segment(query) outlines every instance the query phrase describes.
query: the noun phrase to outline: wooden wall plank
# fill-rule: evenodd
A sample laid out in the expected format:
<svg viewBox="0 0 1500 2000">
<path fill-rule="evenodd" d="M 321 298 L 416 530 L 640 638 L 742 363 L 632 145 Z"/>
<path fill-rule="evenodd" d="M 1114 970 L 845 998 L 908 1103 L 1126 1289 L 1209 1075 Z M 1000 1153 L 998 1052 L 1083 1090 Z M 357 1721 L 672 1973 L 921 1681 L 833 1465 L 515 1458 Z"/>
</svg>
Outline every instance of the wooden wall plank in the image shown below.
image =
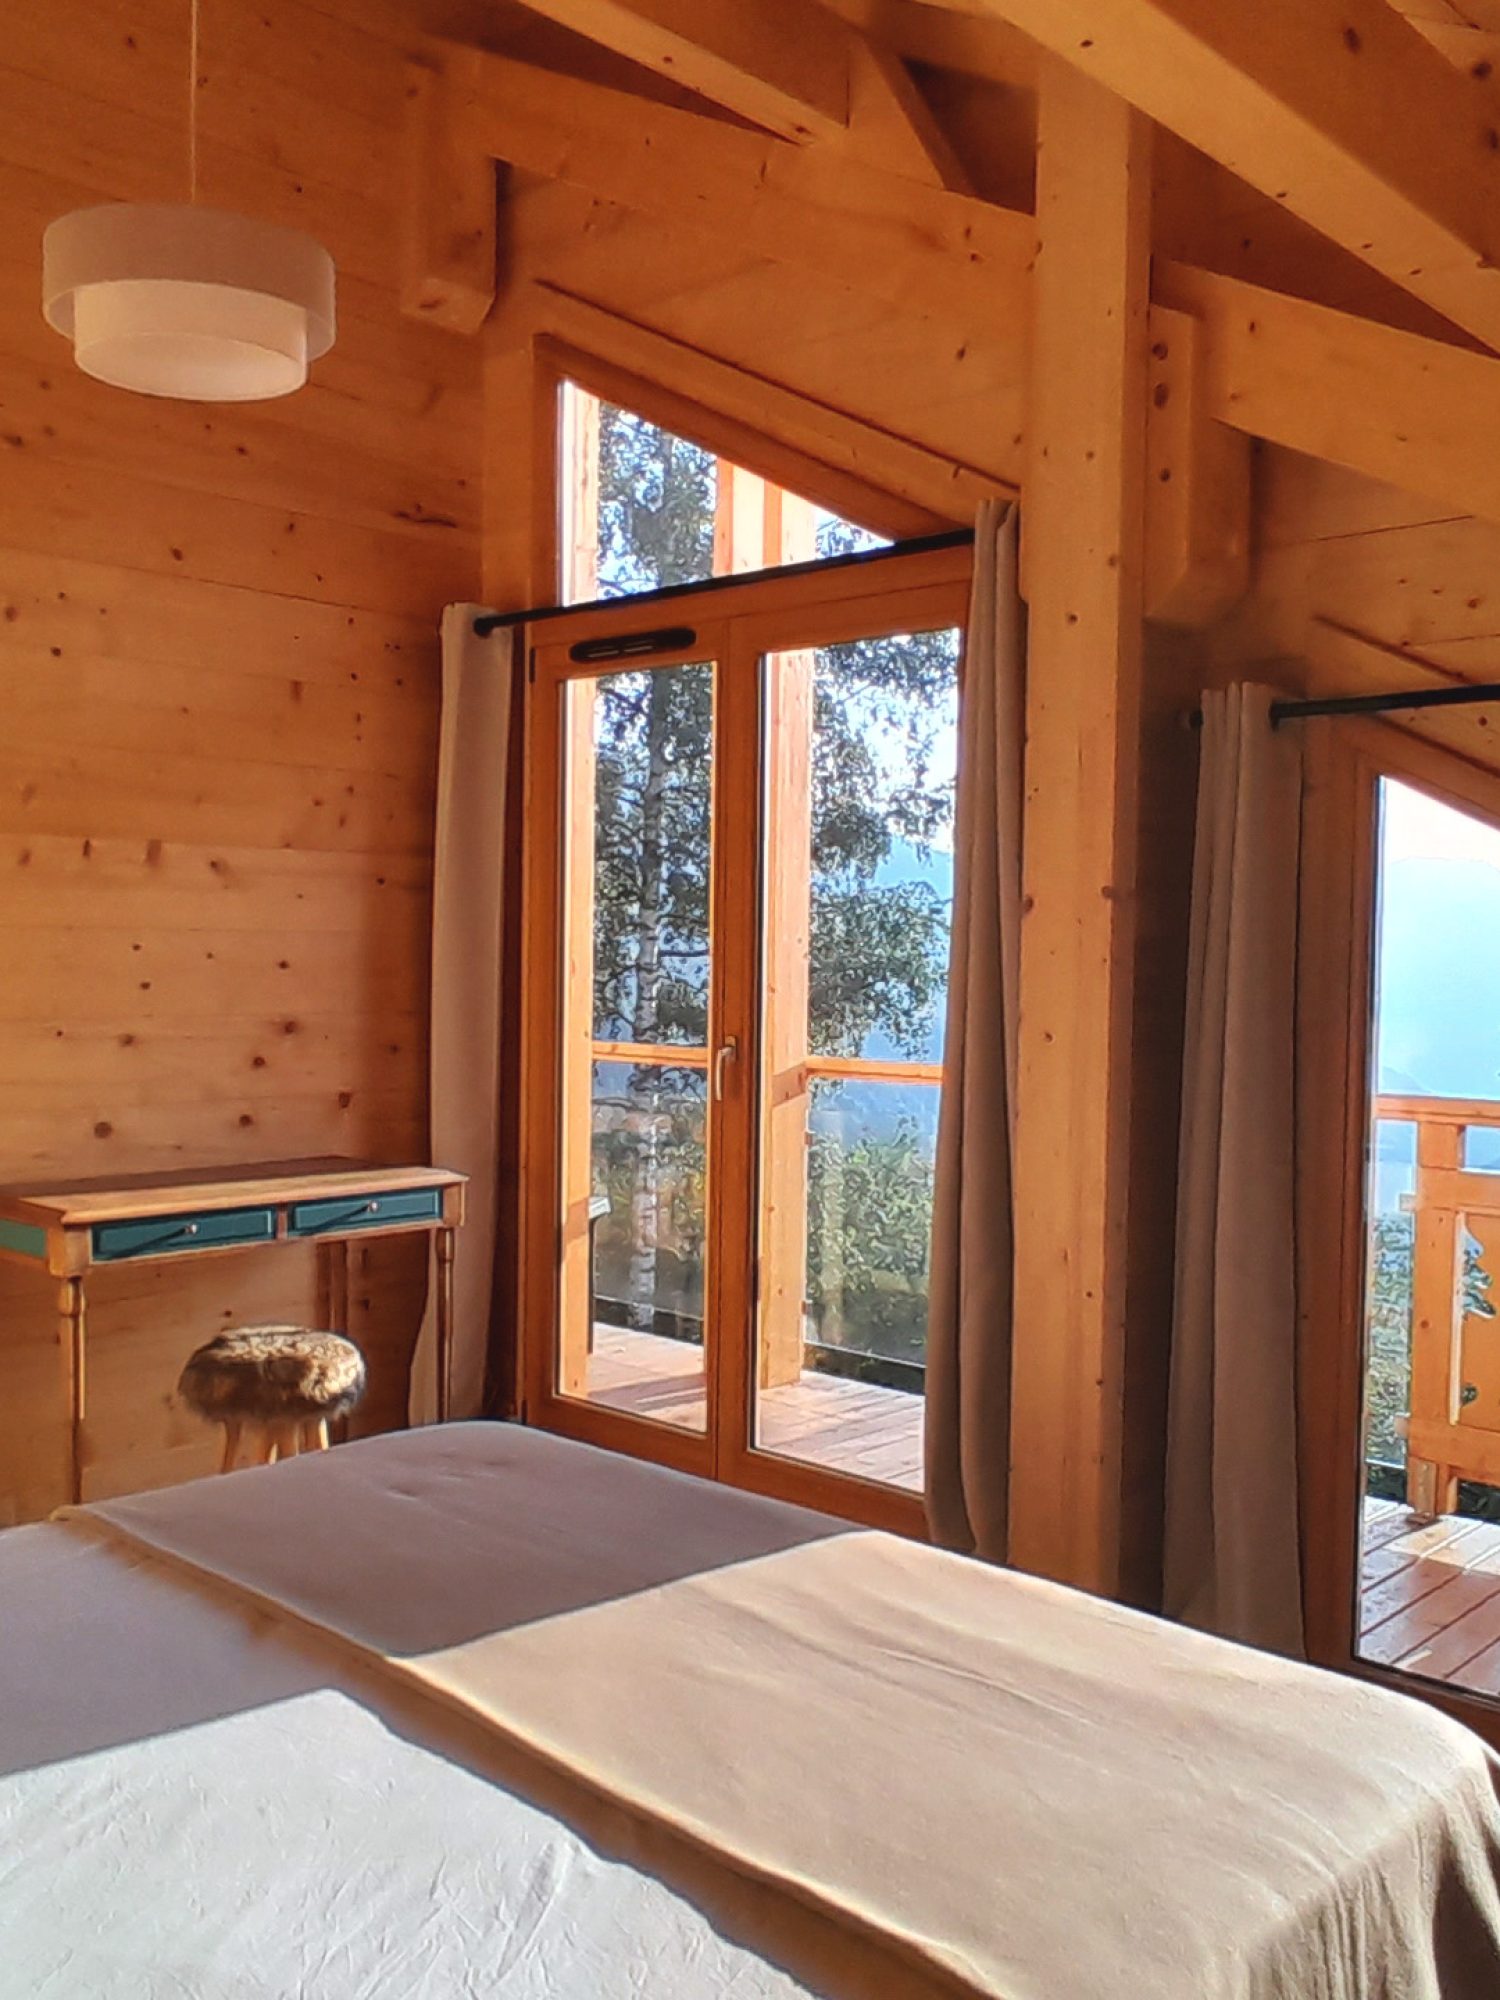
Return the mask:
<svg viewBox="0 0 1500 2000">
<path fill-rule="evenodd" d="M 431 690 L 436 675 L 436 649 L 430 620 L 399 611 L 384 613 L 344 604 L 296 599 L 255 590 L 239 582 L 200 582 L 179 571 L 170 578 L 171 617 L 163 617 L 161 579 L 110 560 L 90 561 L 73 554 L 60 560 L 7 546 L 0 578 L 0 634 L 9 642 L 140 664 L 179 664 L 201 672 L 206 662 L 231 662 L 234 672 L 333 687 Z"/>
<path fill-rule="evenodd" d="M 238 410 L 137 399 L 84 380 L 38 312 L 39 235 L 53 214 L 98 200 L 177 196 L 182 173 L 187 19 L 175 0 L 103 0 L 25 12 L 0 61 L 0 751 L 0 1179 L 204 1166 L 323 1151 L 420 1158 L 425 1149 L 427 981 L 439 615 L 444 600 L 478 592 L 481 379 L 478 349 L 399 314 L 395 229 L 402 63 L 421 16 L 292 0 L 218 0 L 204 22 L 203 196 L 314 232 L 339 261 L 340 338 L 298 397 Z M 175 1403 L 175 1378 L 189 1349 L 227 1323 L 316 1313 L 312 1258 L 281 1252 L 107 1273 L 92 1308 L 91 1491 L 104 1494 L 209 1471 L 213 1437 Z M 63 1402 L 49 1286 L 0 1271 L 0 1522 L 39 1516 L 66 1496 Z M 422 1254 L 408 1242 L 355 1257 L 350 1328 L 366 1347 L 373 1381 L 360 1426 L 403 1422 L 405 1369 L 424 1301 Z"/>
</svg>

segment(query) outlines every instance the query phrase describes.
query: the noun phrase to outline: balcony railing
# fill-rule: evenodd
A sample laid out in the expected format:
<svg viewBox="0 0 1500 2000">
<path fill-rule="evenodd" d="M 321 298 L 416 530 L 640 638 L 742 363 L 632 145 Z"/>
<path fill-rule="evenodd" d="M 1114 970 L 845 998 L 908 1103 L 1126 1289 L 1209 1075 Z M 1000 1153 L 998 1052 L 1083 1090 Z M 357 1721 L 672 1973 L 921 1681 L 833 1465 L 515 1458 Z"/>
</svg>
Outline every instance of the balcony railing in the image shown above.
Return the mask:
<svg viewBox="0 0 1500 2000">
<path fill-rule="evenodd" d="M 876 1351 L 854 1342 L 823 1337 L 828 1331 L 799 1286 L 790 1293 L 793 1300 L 804 1299 L 780 1369 L 766 1368 L 766 1327 L 760 1327 L 762 1387 L 780 1379 L 795 1380 L 804 1370 L 835 1375 L 920 1395 L 926 1382 L 923 1359 Z M 848 1058 L 808 1054 L 777 1069 L 766 1081 L 767 1102 L 780 1108 L 809 1099 L 815 1082 L 938 1087 L 942 1080 L 942 1064 L 901 1059 Z M 702 1344 L 702 1317 L 656 1300 L 613 1298 L 600 1282 L 596 1229 L 609 1207 L 600 1197 L 597 1192 L 591 1212 L 590 1285 L 594 1316 L 603 1323 L 639 1327 L 665 1337 Z M 704 1046 L 594 1039 L 591 1046 L 592 1062 L 655 1071 L 679 1070 L 702 1075 L 706 1099 L 711 1052 Z M 804 1174 L 795 1181 L 806 1239 L 808 1187 Z"/>
<path fill-rule="evenodd" d="M 1431 1516 L 1455 1511 L 1460 1477 L 1500 1487 L 1500 1321 L 1489 1301 L 1490 1273 L 1500 1271 L 1500 1101 L 1381 1094 L 1374 1105 L 1378 1127 L 1409 1125 L 1415 1129 L 1411 1191 L 1401 1196 L 1400 1212 L 1412 1216 L 1410 1255 L 1410 1410 L 1402 1425 L 1407 1443 L 1407 1500 L 1416 1511 Z M 1370 1315 L 1382 1311 L 1380 1270 L 1372 1268 Z M 1385 1290 L 1399 1289 L 1386 1273 Z"/>
</svg>

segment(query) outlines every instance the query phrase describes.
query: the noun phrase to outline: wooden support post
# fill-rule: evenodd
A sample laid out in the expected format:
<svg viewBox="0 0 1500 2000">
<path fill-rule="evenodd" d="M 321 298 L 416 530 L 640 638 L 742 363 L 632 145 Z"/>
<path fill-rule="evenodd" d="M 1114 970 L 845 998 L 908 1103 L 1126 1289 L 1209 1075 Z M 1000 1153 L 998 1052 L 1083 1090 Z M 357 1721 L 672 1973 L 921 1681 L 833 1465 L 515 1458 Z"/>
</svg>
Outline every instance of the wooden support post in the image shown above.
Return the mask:
<svg viewBox="0 0 1500 2000">
<path fill-rule="evenodd" d="M 757 571 L 776 559 L 767 553 L 767 489 L 765 480 L 721 457 L 716 462 L 713 574 L 726 575 Z"/>
<path fill-rule="evenodd" d="M 811 894 L 811 816 L 815 654 L 800 651 L 770 656 L 766 662 L 766 904 L 764 964 L 764 1059 L 759 1324 L 757 1380 L 762 1389 L 798 1382 L 803 1368 L 808 1235 L 809 965 Z M 766 488 L 763 532 L 766 562 L 775 564 L 809 560 L 816 553 L 816 518 L 809 504 L 775 488 Z"/>
<path fill-rule="evenodd" d="M 539 361 L 529 329 L 508 323 L 488 330 L 484 378 L 484 416 L 482 577 L 485 601 L 500 610 L 519 610 L 552 602 L 559 586 L 556 546 L 558 521 L 560 394 L 555 376 Z"/>
<path fill-rule="evenodd" d="M 445 71 L 414 62 L 407 64 L 401 250 L 400 299 L 402 311 L 459 333 L 472 334 L 484 323 L 496 293 L 496 169 L 486 146 L 472 139 Z"/>
<path fill-rule="evenodd" d="M 83 1501 L 84 1431 L 87 1413 L 86 1348 L 86 1301 L 83 1275 L 76 1273 L 64 1277 L 60 1283 L 58 1297 L 59 1336 L 69 1419 L 70 1456 L 69 1461 L 70 1498 L 75 1505 Z"/>
<path fill-rule="evenodd" d="M 1461 1165 L 1462 1125 L 1423 1121 L 1418 1124 L 1417 1193 L 1413 1263 L 1410 1408 L 1413 1427 L 1434 1423 L 1447 1428 L 1456 1421 L 1462 1333 L 1462 1217 L 1449 1201 L 1429 1198 L 1428 1178 L 1455 1174 Z M 1456 1478 L 1453 1467 L 1408 1453 L 1407 1500 L 1415 1512 L 1433 1517 L 1456 1509 Z"/>
<path fill-rule="evenodd" d="M 564 1022 L 562 1093 L 564 1156 L 562 1266 L 559 1303 L 557 1388 L 567 1395 L 586 1395 L 594 1326 L 593 1175 L 595 772 L 594 730 L 596 691 L 591 680 L 572 683 L 565 692 L 566 797 L 565 900 L 566 974 L 562 999 Z M 559 455 L 563 532 L 561 585 L 566 602 L 584 602 L 598 595 L 599 399 L 568 383 L 561 392 Z"/>
<path fill-rule="evenodd" d="M 562 1203 L 556 1388 L 565 1396 L 586 1394 L 594 1308 L 590 1215 L 593 1186 L 595 757 L 594 739 L 595 685 L 591 680 L 574 680 L 563 692 L 564 796 L 563 910 L 564 974 L 561 998 Z"/>
<path fill-rule="evenodd" d="M 1189 315 L 1153 305 L 1149 315 L 1149 388 L 1145 501 L 1145 612 L 1149 618 L 1180 627 L 1203 627 L 1223 615 L 1245 594 L 1250 581 L 1251 444 L 1248 436 L 1214 420 L 1208 408 L 1205 330 Z"/>
<path fill-rule="evenodd" d="M 1143 496 L 1150 233 L 1150 128 L 1124 104 L 1063 62 L 1046 59 L 1041 72 L 1030 455 L 1023 502 L 1024 571 L 1030 611 L 1015 1201 L 1016 1248 L 1010 1505 L 1012 1558 L 1020 1567 L 1109 1594 L 1118 1585 L 1137 797 L 1141 697 Z"/>
</svg>

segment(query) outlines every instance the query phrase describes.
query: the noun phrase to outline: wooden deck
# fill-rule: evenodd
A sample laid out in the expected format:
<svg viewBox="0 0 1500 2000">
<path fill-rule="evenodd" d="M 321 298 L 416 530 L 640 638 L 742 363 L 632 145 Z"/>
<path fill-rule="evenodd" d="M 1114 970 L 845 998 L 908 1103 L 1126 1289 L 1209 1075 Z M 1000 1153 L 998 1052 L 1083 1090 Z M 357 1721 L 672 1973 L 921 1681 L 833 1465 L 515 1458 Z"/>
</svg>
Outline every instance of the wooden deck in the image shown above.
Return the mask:
<svg viewBox="0 0 1500 2000">
<path fill-rule="evenodd" d="M 923 1399 L 918 1395 L 805 1370 L 799 1382 L 763 1391 L 759 1400 L 759 1448 L 839 1471 L 920 1492 L 922 1485 Z M 702 1349 L 687 1343 L 607 1325 L 598 1325 L 590 1361 L 589 1396 L 593 1402 L 701 1432 L 707 1421 Z"/>
<path fill-rule="evenodd" d="M 1374 1499 L 1365 1501 L 1361 1581 L 1361 1657 L 1487 1694 L 1500 1695 L 1500 1525 L 1449 1516 L 1422 1523 L 1400 1503 Z"/>
</svg>

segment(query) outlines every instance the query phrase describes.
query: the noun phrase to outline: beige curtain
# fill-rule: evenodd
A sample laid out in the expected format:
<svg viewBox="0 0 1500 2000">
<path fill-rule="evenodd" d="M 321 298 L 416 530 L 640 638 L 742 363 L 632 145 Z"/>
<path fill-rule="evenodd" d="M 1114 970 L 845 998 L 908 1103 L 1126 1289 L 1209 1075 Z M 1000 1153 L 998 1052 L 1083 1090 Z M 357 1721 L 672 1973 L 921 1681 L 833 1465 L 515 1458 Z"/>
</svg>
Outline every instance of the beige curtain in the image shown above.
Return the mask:
<svg viewBox="0 0 1500 2000">
<path fill-rule="evenodd" d="M 1171 1614 L 1234 1639 L 1292 1654 L 1303 1652 L 1296 1451 L 1294 1162 L 1295 996 L 1302 767 L 1297 727 L 1271 728 L 1268 689 L 1242 685 L 1204 698 L 1195 852 L 1180 1147 L 1175 1299 L 1168 1435 L 1165 1607 Z"/>
<path fill-rule="evenodd" d="M 467 1217 L 456 1243 L 451 1415 L 462 1418 L 481 1413 L 490 1330 L 496 1226 L 504 838 L 515 635 L 508 631 L 477 638 L 472 622 L 482 607 L 460 604 L 447 606 L 442 619 L 442 684 L 436 831 L 431 1000 L 430 1125 L 432 1162 L 468 1174 Z M 430 1294 L 412 1368 L 408 1413 L 413 1424 L 437 1419 L 435 1304 Z"/>
<path fill-rule="evenodd" d="M 1024 614 L 1017 585 L 1017 511 L 1004 503 L 986 502 L 977 520 L 974 575 L 961 687 L 952 930 L 942 1097 L 938 1133 L 926 1372 L 926 1496 L 930 1532 L 940 1545 L 1003 1562 L 1007 1549 L 1012 1253 L 1011 1154 L 1016 1062 L 1024 700 Z"/>
</svg>

